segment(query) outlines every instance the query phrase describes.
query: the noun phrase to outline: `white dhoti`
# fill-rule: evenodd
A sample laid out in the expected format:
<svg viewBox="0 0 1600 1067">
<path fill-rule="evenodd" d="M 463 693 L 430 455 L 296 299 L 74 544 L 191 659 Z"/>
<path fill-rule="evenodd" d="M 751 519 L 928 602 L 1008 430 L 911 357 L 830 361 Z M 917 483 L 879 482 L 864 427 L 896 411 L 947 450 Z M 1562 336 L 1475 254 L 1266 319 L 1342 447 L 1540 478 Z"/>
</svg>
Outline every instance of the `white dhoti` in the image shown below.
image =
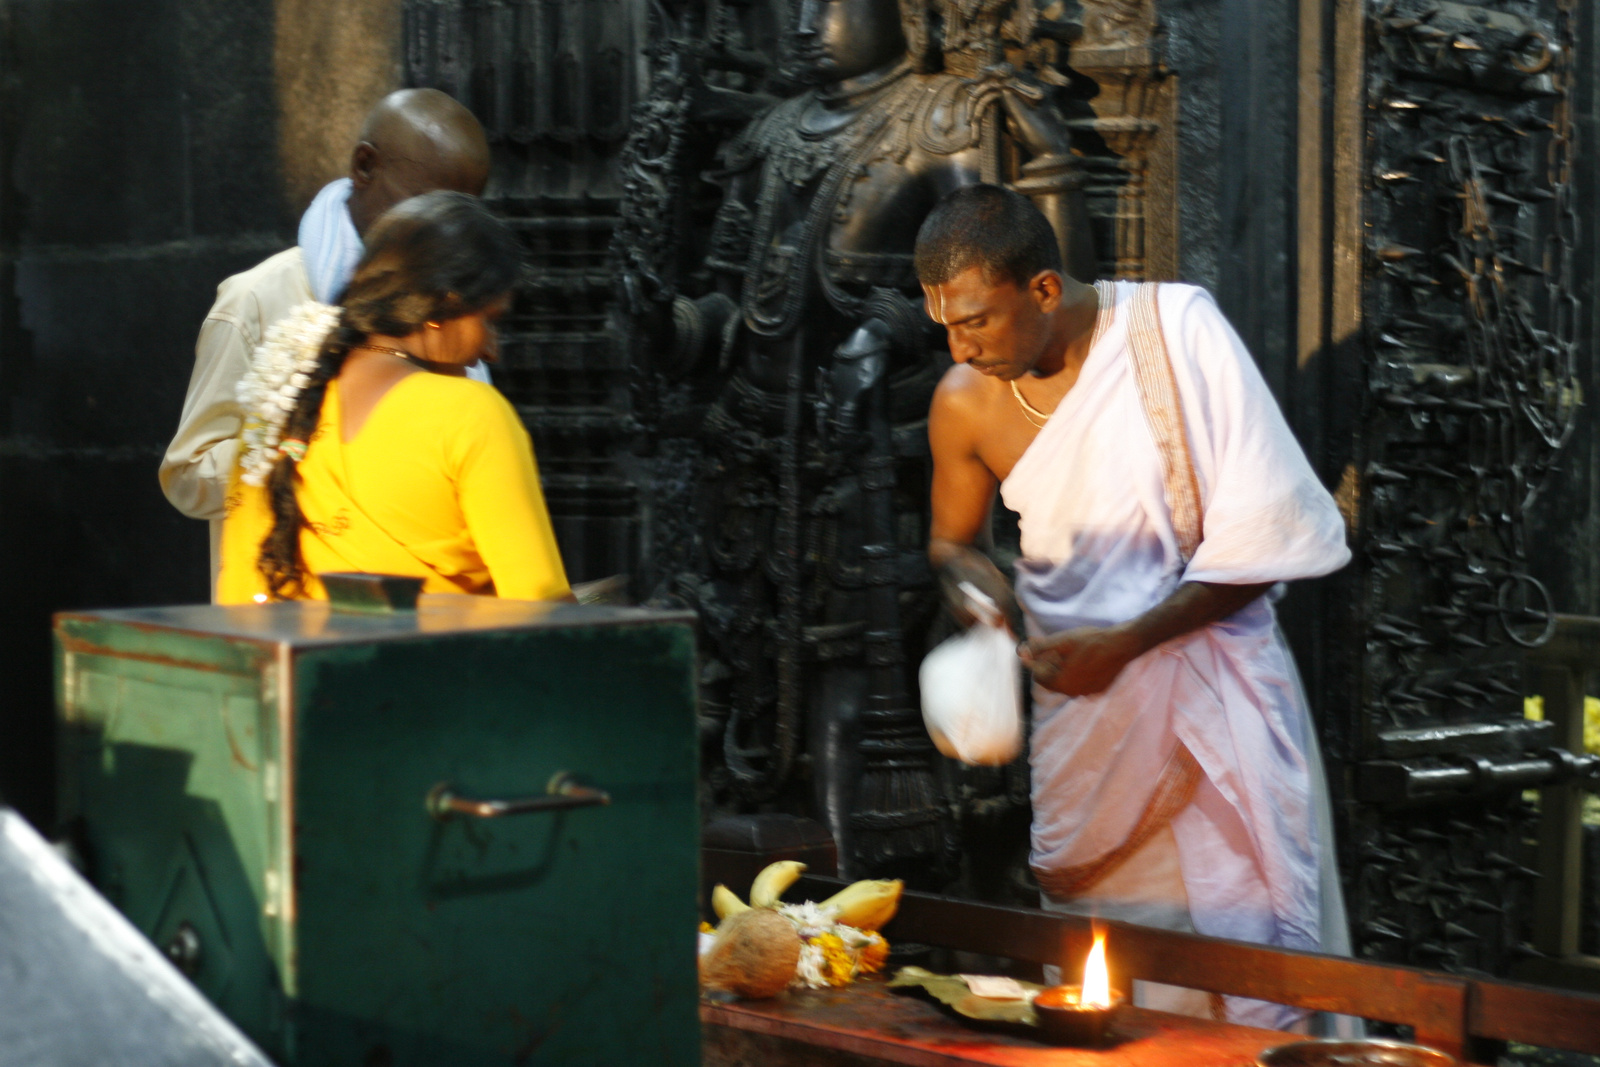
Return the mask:
<svg viewBox="0 0 1600 1067">
<path fill-rule="evenodd" d="M 1148 899 L 1163 883 L 1172 902 L 1159 926 L 1298 949 L 1348 951 L 1342 916 L 1324 917 L 1338 902 L 1331 864 L 1331 829 L 1316 814 L 1321 772 L 1303 693 L 1267 597 L 1214 624 L 1167 643 L 1129 664 L 1105 693 L 1074 699 L 1037 689 L 1032 754 L 1034 819 L 1031 863 L 1049 897 L 1113 917 L 1127 903 L 1159 921 L 1161 902 Z M 1122 623 L 1160 603 L 1185 581 L 1251 585 L 1327 574 L 1348 562 L 1343 523 L 1330 496 L 1316 479 L 1255 366 L 1207 293 L 1189 286 L 1161 285 L 1159 309 L 1203 518 L 1203 534 L 1186 563 L 1165 491 L 1162 454 L 1133 376 L 1128 328 L 1134 284 L 1117 283 L 1078 380 L 1001 487 L 1005 502 L 1021 516 L 1023 560 L 1018 564 L 1017 593 L 1035 634 Z M 1229 999 L 1230 1019 L 1285 1029 L 1304 1015 L 1290 1008 Z M 1174 854 L 1179 880 L 1169 877 Z"/>
</svg>

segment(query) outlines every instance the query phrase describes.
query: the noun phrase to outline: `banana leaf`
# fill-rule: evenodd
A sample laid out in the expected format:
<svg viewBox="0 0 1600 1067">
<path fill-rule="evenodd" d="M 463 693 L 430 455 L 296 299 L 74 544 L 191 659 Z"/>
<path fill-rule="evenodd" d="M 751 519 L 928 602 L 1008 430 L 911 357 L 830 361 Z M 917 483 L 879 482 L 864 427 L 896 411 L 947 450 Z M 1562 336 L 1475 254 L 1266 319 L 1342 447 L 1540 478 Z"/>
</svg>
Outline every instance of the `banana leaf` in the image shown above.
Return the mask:
<svg viewBox="0 0 1600 1067">
<path fill-rule="evenodd" d="M 898 970 L 888 984 L 891 988 L 921 990 L 963 1017 L 983 1023 L 1035 1027 L 1038 1023 L 1030 1000 L 1005 1000 L 979 997 L 971 992 L 964 979 L 958 976 L 937 974 L 914 966 L 907 966 Z M 1044 987 L 1032 983 L 1020 982 L 1023 987 L 1036 992 Z"/>
</svg>

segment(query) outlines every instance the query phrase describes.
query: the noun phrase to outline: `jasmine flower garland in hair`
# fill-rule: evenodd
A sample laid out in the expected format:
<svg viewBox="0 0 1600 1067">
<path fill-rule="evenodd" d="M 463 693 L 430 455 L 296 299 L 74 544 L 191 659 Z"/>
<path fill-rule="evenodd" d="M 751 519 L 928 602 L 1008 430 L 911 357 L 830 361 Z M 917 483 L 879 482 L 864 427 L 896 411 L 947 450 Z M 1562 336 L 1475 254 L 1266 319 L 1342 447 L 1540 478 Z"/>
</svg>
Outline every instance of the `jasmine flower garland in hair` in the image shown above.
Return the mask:
<svg viewBox="0 0 1600 1067">
<path fill-rule="evenodd" d="M 317 367 L 322 344 L 339 323 L 340 308 L 312 301 L 303 303 L 269 327 L 262 342 L 254 350 L 249 369 L 236 390 L 245 420 L 241 436 L 241 479 L 246 485 L 263 486 L 275 462 L 284 454 L 281 446 L 283 428 Z"/>
</svg>

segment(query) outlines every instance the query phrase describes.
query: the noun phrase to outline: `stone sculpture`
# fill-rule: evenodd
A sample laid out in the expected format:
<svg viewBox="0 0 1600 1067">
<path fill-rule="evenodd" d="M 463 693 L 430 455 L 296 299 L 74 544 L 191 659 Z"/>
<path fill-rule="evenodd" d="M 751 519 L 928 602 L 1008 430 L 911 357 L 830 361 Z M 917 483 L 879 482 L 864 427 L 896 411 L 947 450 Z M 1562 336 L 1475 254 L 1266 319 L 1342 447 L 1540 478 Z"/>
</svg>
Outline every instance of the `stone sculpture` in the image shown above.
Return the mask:
<svg viewBox="0 0 1600 1067">
<path fill-rule="evenodd" d="M 937 610 L 925 561 L 927 459 L 924 420 L 931 391 L 947 363 L 942 334 L 923 312 L 910 256 L 921 219 L 947 190 L 975 181 L 1009 181 L 1036 199 L 1060 233 L 1065 261 L 1083 278 L 1096 274 L 1068 126 L 1050 99 L 1051 86 L 1025 70 L 1042 26 L 1027 0 L 946 0 L 941 6 L 942 48 L 927 0 L 808 0 L 798 6 L 793 54 L 812 87 L 761 112 L 722 148 L 715 178 L 722 189 L 706 256 L 710 284 L 698 296 L 680 293 L 650 339 L 657 366 L 678 379 L 702 382 L 708 404 L 692 434 L 701 450 L 692 524 L 698 552 L 665 592 L 696 607 L 704 621 L 703 708 L 723 764 L 710 777 L 726 807 L 794 802 L 829 824 L 848 875 L 937 869 L 948 847 L 947 806 L 917 707 L 913 676 Z M 673 108 L 657 102 L 658 128 L 637 135 L 658 147 L 671 143 Z M 649 287 L 642 255 L 634 254 L 632 286 Z M 636 226 L 635 251 L 649 247 L 647 221 Z M 636 192 L 664 191 L 660 182 L 644 183 L 636 165 Z M 808 766 L 812 796 L 794 772 Z"/>
</svg>

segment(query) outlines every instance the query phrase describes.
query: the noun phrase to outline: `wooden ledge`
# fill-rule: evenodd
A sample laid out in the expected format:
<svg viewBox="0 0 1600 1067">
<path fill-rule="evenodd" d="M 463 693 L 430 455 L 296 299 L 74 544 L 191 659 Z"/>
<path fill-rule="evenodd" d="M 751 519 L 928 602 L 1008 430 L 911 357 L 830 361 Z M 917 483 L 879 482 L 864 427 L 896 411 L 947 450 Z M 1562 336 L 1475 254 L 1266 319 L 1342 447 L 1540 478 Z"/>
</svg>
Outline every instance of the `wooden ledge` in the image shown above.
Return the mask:
<svg viewBox="0 0 1600 1067">
<path fill-rule="evenodd" d="M 1062 1048 L 1006 1032 L 985 1031 L 962 1023 L 919 995 L 890 991 L 881 977 L 872 977 L 842 989 L 796 991 L 772 1000 L 723 1003 L 702 1001 L 703 1063 L 708 1067 L 862 1067 L 879 1064 L 899 1064 L 911 1067 L 961 1067 L 968 1064 L 998 1067 L 1241 1067 L 1253 1064 L 1261 1050 L 1298 1039 L 1293 1035 L 1129 1007 L 1117 1018 L 1117 1042 L 1102 1049 Z"/>
</svg>

